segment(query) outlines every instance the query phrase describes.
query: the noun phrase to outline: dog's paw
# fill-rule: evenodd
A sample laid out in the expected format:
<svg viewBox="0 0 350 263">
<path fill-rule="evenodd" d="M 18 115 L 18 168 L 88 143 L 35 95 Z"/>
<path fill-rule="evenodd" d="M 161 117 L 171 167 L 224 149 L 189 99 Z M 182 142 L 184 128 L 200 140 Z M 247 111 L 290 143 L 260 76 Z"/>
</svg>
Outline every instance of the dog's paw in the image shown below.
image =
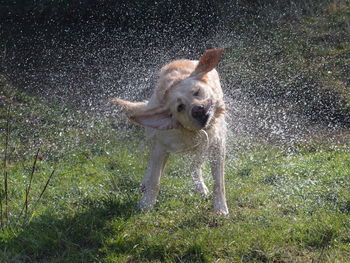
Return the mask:
<svg viewBox="0 0 350 263">
<path fill-rule="evenodd" d="M 151 195 L 144 194 L 140 201 L 139 200 L 138 207 L 141 211 L 145 211 L 149 210 L 153 208 L 156 202 L 156 197 Z"/>
<path fill-rule="evenodd" d="M 138 209 L 142 211 L 146 211 L 152 209 L 153 205 L 151 204 L 146 203 L 141 200 L 138 204 Z"/>
<path fill-rule="evenodd" d="M 195 191 L 196 192 L 202 196 L 204 196 L 204 197 L 209 195 L 209 191 L 205 184 L 204 183 L 202 184 L 195 185 L 194 189 Z"/>
<path fill-rule="evenodd" d="M 227 216 L 229 215 L 229 211 L 226 204 L 220 204 L 218 205 L 214 205 L 214 212 L 219 215 L 223 216 Z"/>
<path fill-rule="evenodd" d="M 228 209 L 220 209 L 218 210 L 214 210 L 216 214 L 220 215 L 221 216 L 227 217 L 229 214 L 229 213 Z"/>
</svg>

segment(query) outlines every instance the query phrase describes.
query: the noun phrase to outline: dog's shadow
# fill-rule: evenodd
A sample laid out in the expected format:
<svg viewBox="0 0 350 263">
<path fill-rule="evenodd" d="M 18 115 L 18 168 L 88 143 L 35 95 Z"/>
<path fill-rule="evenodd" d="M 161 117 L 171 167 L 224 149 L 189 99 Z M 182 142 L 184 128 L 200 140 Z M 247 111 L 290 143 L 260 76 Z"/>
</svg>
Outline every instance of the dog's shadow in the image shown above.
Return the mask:
<svg viewBox="0 0 350 263">
<path fill-rule="evenodd" d="M 73 216 L 65 215 L 61 217 L 54 213 L 49 213 L 39 216 L 25 226 L 23 230 L 14 238 L 9 243 L 2 243 L 0 239 L 0 248 L 4 251 L 9 251 L 8 256 L 13 258 L 3 262 L 104 262 L 112 253 L 127 258 L 127 262 L 145 262 L 152 261 L 163 262 L 169 254 L 169 249 L 166 244 L 159 242 L 154 242 L 148 243 L 147 239 L 143 238 L 142 229 L 138 235 L 134 235 L 125 239 L 120 239 L 127 231 L 131 221 L 141 216 L 146 212 L 140 212 L 137 208 L 137 203 L 140 196 L 132 195 L 127 198 L 119 199 L 109 198 L 97 203 L 93 203 L 81 212 L 76 212 Z M 200 247 L 195 244 L 189 245 L 180 256 L 182 262 L 208 262 Z M 132 253 L 137 246 L 143 246 L 139 252 Z"/>
<path fill-rule="evenodd" d="M 120 174 L 110 180 L 110 193 L 102 199 L 88 199 L 80 200 L 79 211 L 67 211 L 61 215 L 52 209 L 34 218 L 12 239 L 6 243 L 0 241 L 0 250 L 5 251 L 10 262 L 103 262 L 111 252 L 125 257 L 130 262 L 164 261 L 169 253 L 169 248 L 157 239 L 150 243 L 143 236 L 142 230 L 128 238 L 119 240 L 127 231 L 134 220 L 143 220 L 144 214 L 149 212 L 141 212 L 137 207 L 141 194 L 139 190 L 140 178 L 136 175 L 132 176 Z M 207 262 L 199 246 L 190 245 L 178 256 L 184 261 Z M 180 163 L 173 161 L 169 171 L 171 179 L 184 180 L 182 172 L 174 172 Z M 158 217 L 157 207 L 150 213 L 150 217 Z M 178 227 L 185 228 L 187 223 L 192 223 L 185 220 L 181 225 L 180 221 Z M 193 202 L 193 198 L 186 195 L 184 202 Z M 131 253 L 137 246 L 142 246 L 139 252 Z M 197 218 L 190 219 L 186 220 L 197 221 Z M 207 205 L 203 205 L 203 209 L 206 209 Z M 12 259 L 16 255 L 16 260 Z"/>
<path fill-rule="evenodd" d="M 19 234 L 9 242 L 5 244 L 0 241 L 0 247 L 5 250 L 11 251 L 11 254 L 16 255 L 21 262 L 51 262 L 56 261 L 63 262 L 99 262 L 98 258 L 103 257 L 103 253 L 100 251 L 106 238 L 112 234 L 118 234 L 115 230 L 111 232 L 110 225 L 114 220 L 127 221 L 130 217 L 139 212 L 135 209 L 137 204 L 137 199 L 135 195 L 124 199 L 106 198 L 105 200 L 98 202 L 91 201 L 91 204 L 84 207 L 81 212 L 75 212 L 70 215 L 67 213 L 61 217 L 57 213 L 49 212 L 43 215 L 37 217 L 27 224 Z M 117 230 L 122 231 L 122 229 Z"/>
</svg>

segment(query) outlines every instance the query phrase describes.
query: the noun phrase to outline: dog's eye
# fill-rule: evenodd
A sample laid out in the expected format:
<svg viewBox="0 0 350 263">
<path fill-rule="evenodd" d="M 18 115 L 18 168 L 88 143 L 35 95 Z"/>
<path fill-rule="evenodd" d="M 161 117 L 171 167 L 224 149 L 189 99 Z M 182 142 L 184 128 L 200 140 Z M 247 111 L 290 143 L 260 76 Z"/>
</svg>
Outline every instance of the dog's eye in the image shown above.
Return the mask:
<svg viewBox="0 0 350 263">
<path fill-rule="evenodd" d="M 185 108 L 185 104 L 182 103 L 177 106 L 177 111 L 180 112 L 184 110 Z"/>
<path fill-rule="evenodd" d="M 200 91 L 198 89 L 194 94 L 193 92 L 193 96 L 199 96 Z"/>
</svg>

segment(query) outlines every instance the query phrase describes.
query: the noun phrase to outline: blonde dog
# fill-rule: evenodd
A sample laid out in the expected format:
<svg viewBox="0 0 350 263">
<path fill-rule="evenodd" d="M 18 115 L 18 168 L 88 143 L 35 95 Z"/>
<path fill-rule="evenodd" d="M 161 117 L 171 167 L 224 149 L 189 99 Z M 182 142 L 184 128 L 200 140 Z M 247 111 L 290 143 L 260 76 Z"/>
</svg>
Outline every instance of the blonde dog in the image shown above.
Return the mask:
<svg viewBox="0 0 350 263">
<path fill-rule="evenodd" d="M 223 95 L 218 74 L 215 68 L 221 57 L 223 49 L 212 49 L 206 51 L 199 61 L 194 61 L 183 59 L 174 61 L 166 65 L 161 69 L 157 85 L 149 102 L 130 102 L 117 98 L 109 100 L 126 109 L 128 115 L 131 120 L 146 127 L 146 134 L 152 141 L 149 164 L 141 186 L 143 194 L 138 206 L 144 211 L 154 206 L 160 187 L 160 179 L 170 153 L 191 152 L 195 155 L 191 167 L 193 181 L 196 191 L 203 195 L 208 195 L 208 190 L 203 180 L 201 169 L 208 151 L 214 183 L 214 211 L 227 216 L 228 212 L 225 195 L 224 174 L 225 146 L 226 125 L 225 118 L 225 105 L 223 101 Z"/>
</svg>

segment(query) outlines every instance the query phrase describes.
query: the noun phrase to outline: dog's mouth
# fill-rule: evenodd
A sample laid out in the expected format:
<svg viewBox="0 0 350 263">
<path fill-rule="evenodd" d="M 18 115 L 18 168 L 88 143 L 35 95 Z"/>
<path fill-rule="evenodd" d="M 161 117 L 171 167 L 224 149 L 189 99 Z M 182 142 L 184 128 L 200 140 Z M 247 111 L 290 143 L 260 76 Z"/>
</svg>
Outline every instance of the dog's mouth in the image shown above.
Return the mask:
<svg viewBox="0 0 350 263">
<path fill-rule="evenodd" d="M 200 128 L 201 129 L 205 128 L 209 125 L 211 118 L 213 114 L 213 108 L 214 108 L 212 104 L 206 106 L 201 104 L 199 105 L 194 105 L 191 110 L 191 114 L 192 118 L 196 121 Z"/>
</svg>

